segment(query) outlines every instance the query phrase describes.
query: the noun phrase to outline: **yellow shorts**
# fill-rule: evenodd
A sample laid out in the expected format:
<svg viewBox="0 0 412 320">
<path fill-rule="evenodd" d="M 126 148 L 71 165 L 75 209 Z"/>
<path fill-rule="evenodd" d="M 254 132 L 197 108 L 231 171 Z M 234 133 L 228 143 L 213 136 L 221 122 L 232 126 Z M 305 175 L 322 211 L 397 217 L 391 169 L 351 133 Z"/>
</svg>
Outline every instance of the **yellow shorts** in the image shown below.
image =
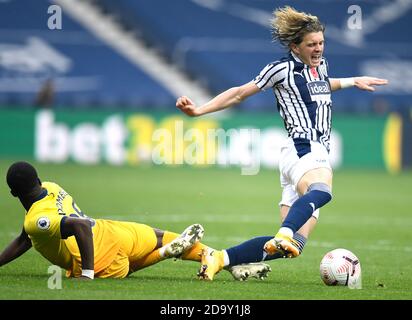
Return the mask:
<svg viewBox="0 0 412 320">
<path fill-rule="evenodd" d="M 149 254 L 156 248 L 157 242 L 157 238 L 154 229 L 149 226 L 132 222 L 127 222 L 115 221 L 113 230 L 116 233 L 112 235 L 120 242 L 120 247 L 112 263 L 106 268 L 94 275 L 95 277 L 104 278 L 123 278 L 127 276 L 129 272 L 129 264 L 130 260 L 135 260 L 143 257 Z"/>
</svg>

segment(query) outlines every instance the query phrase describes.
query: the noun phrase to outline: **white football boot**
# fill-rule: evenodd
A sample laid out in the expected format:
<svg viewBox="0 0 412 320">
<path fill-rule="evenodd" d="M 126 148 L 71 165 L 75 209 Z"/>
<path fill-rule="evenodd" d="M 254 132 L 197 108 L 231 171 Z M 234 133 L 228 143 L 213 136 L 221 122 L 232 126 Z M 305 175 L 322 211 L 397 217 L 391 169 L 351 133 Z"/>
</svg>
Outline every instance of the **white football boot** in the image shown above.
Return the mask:
<svg viewBox="0 0 412 320">
<path fill-rule="evenodd" d="M 268 264 L 262 263 L 247 263 L 249 264 L 244 264 L 227 267 L 224 268 L 231 273 L 235 280 L 244 281 L 250 278 L 254 278 L 258 279 L 263 280 L 267 277 L 269 272 L 271 272 L 271 268 Z"/>
<path fill-rule="evenodd" d="M 164 246 L 165 248 L 164 253 L 165 257 L 170 258 L 174 257 L 177 258 L 181 256 L 185 251 L 189 249 L 195 244 L 201 240 L 204 234 L 204 229 L 202 225 L 198 224 L 193 224 L 185 229 L 180 236 Z"/>
</svg>

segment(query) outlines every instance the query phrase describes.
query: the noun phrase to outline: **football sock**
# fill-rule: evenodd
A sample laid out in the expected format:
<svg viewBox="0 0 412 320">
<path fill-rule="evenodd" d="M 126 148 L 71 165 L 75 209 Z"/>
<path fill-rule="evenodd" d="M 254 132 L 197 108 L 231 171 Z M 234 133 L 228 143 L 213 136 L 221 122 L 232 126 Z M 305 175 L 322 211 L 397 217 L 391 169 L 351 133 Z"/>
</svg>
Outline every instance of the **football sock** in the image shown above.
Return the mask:
<svg viewBox="0 0 412 320">
<path fill-rule="evenodd" d="M 322 207 L 329 202 L 332 198 L 332 196 L 327 185 L 322 183 L 315 183 L 310 186 L 307 193 L 295 201 L 291 207 L 287 216 L 281 226 L 283 228 L 289 228 L 294 233 L 301 228 L 312 215 L 315 210 Z"/>
<path fill-rule="evenodd" d="M 263 248 L 266 242 L 274 238 L 271 236 L 262 236 L 260 237 L 256 237 L 246 241 L 236 246 L 229 248 L 225 250 L 228 256 L 229 260 L 228 264 L 232 266 L 245 263 L 250 263 L 273 260 L 284 257 L 281 254 L 277 253 L 273 255 L 268 255 L 264 252 Z M 296 232 L 293 238 L 297 242 L 299 251 L 301 253 L 306 243 L 307 239 L 300 234 Z M 227 264 L 225 260 L 225 265 Z"/>
<path fill-rule="evenodd" d="M 229 265 L 234 266 L 232 265 L 237 265 L 245 263 L 250 263 L 259 262 L 264 259 L 264 253 L 263 248 L 266 242 L 274 238 L 270 236 L 259 236 L 261 237 L 256 237 L 246 241 L 236 246 L 226 249 L 227 254 L 229 258 Z"/>
<path fill-rule="evenodd" d="M 230 265 L 230 259 L 226 250 L 222 250 L 223 254 L 223 266 L 227 266 Z"/>
<path fill-rule="evenodd" d="M 207 249 L 208 247 L 205 245 L 199 242 L 196 243 L 196 244 L 192 246 L 192 247 L 182 254 L 181 259 L 184 260 L 198 261 L 199 263 L 201 260 L 201 254 L 203 249 Z"/>
<path fill-rule="evenodd" d="M 157 263 L 158 262 L 165 259 L 164 254 L 164 246 L 180 236 L 179 234 L 167 231 L 165 231 L 162 240 L 162 247 L 153 251 L 147 255 L 138 259 L 131 261 L 129 266 L 130 272 L 134 272 Z M 202 249 L 206 249 L 208 247 L 199 242 L 192 247 L 188 250 L 182 254 L 181 258 L 184 260 L 190 260 L 200 262 Z"/>
<path fill-rule="evenodd" d="M 301 254 L 305 245 L 307 240 L 304 236 L 299 233 L 295 233 L 293 237 L 293 238 L 296 242 L 298 249 L 299 249 L 299 253 Z"/>
<path fill-rule="evenodd" d="M 158 262 L 164 259 L 160 256 L 159 249 L 158 249 L 154 251 L 153 251 L 147 255 L 138 259 L 131 260 L 129 264 L 129 273 L 139 270 L 157 263 Z"/>
<path fill-rule="evenodd" d="M 179 234 L 166 231 L 165 230 L 162 240 L 162 247 L 153 251 L 147 255 L 142 257 L 138 259 L 134 259 L 133 261 L 130 261 L 130 265 L 129 268 L 131 272 L 135 272 L 136 271 L 144 268 L 151 265 L 155 264 L 160 261 L 164 259 L 165 249 L 163 246 L 168 243 L 169 243 L 173 240 L 179 236 Z"/>
</svg>

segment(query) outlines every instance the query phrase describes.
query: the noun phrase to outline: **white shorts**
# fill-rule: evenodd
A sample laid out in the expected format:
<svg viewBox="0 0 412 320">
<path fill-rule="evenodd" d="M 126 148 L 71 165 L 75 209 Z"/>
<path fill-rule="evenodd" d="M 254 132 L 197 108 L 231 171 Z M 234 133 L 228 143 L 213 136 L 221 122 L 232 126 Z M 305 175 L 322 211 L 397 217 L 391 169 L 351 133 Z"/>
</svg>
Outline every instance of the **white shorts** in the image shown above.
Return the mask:
<svg viewBox="0 0 412 320">
<path fill-rule="evenodd" d="M 299 196 L 296 190 L 297 184 L 305 173 L 313 169 L 320 168 L 327 168 L 332 170 L 329 160 L 329 155 L 325 147 L 318 142 L 310 141 L 310 152 L 299 158 L 294 142 L 292 138 L 288 138 L 285 144 L 281 149 L 281 153 L 279 162 L 280 178 L 281 186 L 283 190 L 282 193 L 282 198 L 279 205 L 291 206 L 299 197 Z M 316 210 L 313 215 L 318 219 L 319 210 Z"/>
<path fill-rule="evenodd" d="M 292 185 L 288 185 L 284 187 L 283 186 L 282 194 L 282 198 L 280 202 L 279 201 L 279 206 L 285 205 L 286 206 L 291 207 L 295 201 L 299 198 L 298 194 L 295 190 Z M 316 218 L 317 220 L 319 217 L 319 209 L 317 209 L 313 212 L 312 216 Z"/>
</svg>

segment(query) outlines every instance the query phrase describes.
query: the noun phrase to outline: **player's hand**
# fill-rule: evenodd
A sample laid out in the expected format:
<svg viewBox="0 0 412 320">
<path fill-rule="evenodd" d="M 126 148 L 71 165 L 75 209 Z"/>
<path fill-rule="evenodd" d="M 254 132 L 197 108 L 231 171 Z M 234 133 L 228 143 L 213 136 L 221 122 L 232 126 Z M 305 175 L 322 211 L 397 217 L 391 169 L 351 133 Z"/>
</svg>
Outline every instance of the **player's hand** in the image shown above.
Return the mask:
<svg viewBox="0 0 412 320">
<path fill-rule="evenodd" d="M 192 100 L 186 96 L 182 96 L 178 98 L 176 102 L 176 107 L 189 116 L 194 117 L 200 115 L 200 114 L 197 109 L 196 106 Z"/>
<path fill-rule="evenodd" d="M 356 87 L 362 90 L 371 91 L 375 91 L 375 88 L 372 86 L 380 85 L 384 85 L 388 84 L 388 80 L 386 79 L 377 78 L 373 77 L 364 76 L 362 77 L 356 77 L 354 78 L 355 84 Z"/>
</svg>

